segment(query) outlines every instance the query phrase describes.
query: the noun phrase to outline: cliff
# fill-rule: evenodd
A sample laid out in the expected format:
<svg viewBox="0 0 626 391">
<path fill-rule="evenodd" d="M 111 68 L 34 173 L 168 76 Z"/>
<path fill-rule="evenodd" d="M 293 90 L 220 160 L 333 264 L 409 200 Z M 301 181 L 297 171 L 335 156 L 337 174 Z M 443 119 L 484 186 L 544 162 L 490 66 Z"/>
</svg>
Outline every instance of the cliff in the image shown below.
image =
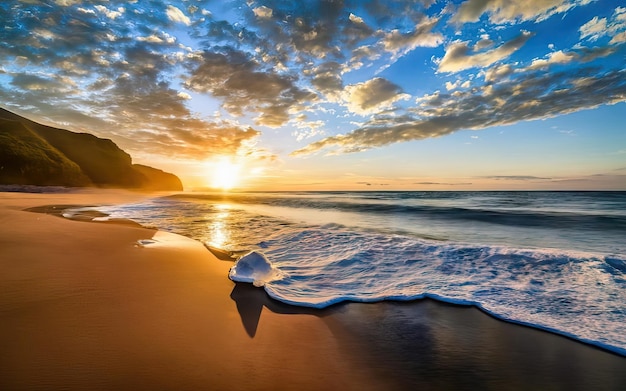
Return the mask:
<svg viewBox="0 0 626 391">
<path fill-rule="evenodd" d="M 131 156 L 109 139 L 103 139 L 87 133 L 77 133 L 40 124 L 0 108 L 0 184 L 80 186 L 88 186 L 156 190 L 168 190 L 177 191 L 182 190 L 182 184 L 179 178 L 174 175 L 151 167 L 132 164 Z"/>
</svg>

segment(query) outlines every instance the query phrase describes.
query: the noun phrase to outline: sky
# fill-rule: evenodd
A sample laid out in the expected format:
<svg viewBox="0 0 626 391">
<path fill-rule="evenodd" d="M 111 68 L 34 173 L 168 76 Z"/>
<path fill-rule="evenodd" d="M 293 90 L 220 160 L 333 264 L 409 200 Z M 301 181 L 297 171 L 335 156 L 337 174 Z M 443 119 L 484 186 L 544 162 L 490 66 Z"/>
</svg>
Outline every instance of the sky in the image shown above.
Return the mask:
<svg viewBox="0 0 626 391">
<path fill-rule="evenodd" d="M 621 0 L 467 0 L 463 1 L 403 0 L 252 1 L 182 0 L 176 1 L 2 0 L 0 10 L 0 106 L 39 122 L 111 139 L 139 162 L 178 174 L 187 189 L 218 187 L 252 190 L 626 190 L 626 4 Z"/>
</svg>

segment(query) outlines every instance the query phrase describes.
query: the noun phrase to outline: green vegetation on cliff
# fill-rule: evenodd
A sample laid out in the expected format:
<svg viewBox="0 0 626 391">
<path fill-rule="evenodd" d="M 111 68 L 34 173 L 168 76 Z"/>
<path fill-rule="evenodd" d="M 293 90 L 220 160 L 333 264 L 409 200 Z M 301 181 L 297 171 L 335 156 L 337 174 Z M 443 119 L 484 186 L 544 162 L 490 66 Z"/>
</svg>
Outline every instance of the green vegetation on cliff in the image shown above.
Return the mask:
<svg viewBox="0 0 626 391">
<path fill-rule="evenodd" d="M 92 182 L 82 171 L 80 167 L 36 134 L 19 122 L 0 119 L 0 144 L 2 152 L 0 156 L 0 182 L 4 184 L 37 185 L 90 186 Z"/>
<path fill-rule="evenodd" d="M 102 139 L 88 133 L 78 133 L 39 124 L 0 108 L 0 184 L 80 186 L 90 186 L 145 189 L 150 190 L 182 190 L 182 184 L 179 178 L 172 174 L 146 166 L 134 165 L 130 156 L 109 139 Z"/>
</svg>

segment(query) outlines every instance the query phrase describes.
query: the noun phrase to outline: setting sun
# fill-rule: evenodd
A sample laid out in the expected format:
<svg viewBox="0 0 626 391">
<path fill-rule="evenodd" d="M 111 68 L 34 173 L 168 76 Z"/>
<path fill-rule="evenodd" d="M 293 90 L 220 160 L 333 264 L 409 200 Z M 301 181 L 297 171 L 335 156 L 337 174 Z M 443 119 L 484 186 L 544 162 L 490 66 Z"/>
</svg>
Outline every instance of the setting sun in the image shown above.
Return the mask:
<svg viewBox="0 0 626 391">
<path fill-rule="evenodd" d="M 241 168 L 239 164 L 236 164 L 226 158 L 222 158 L 218 163 L 214 165 L 213 169 L 212 178 L 212 187 L 217 188 L 224 190 L 228 190 L 231 189 L 239 183 L 240 176 L 239 173 Z"/>
</svg>

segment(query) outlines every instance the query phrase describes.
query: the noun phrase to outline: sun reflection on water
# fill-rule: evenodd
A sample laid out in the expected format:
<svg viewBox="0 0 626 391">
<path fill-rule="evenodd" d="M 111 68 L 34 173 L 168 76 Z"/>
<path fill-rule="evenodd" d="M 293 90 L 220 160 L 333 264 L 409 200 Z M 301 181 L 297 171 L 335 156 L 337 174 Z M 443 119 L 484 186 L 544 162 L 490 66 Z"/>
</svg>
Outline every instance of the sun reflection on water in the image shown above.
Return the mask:
<svg viewBox="0 0 626 391">
<path fill-rule="evenodd" d="M 227 204 L 215 204 L 214 206 L 217 212 L 206 219 L 209 221 L 208 228 L 208 238 L 207 244 L 217 248 L 223 248 L 230 242 L 231 236 L 227 220 L 229 218 L 231 205 Z"/>
</svg>

